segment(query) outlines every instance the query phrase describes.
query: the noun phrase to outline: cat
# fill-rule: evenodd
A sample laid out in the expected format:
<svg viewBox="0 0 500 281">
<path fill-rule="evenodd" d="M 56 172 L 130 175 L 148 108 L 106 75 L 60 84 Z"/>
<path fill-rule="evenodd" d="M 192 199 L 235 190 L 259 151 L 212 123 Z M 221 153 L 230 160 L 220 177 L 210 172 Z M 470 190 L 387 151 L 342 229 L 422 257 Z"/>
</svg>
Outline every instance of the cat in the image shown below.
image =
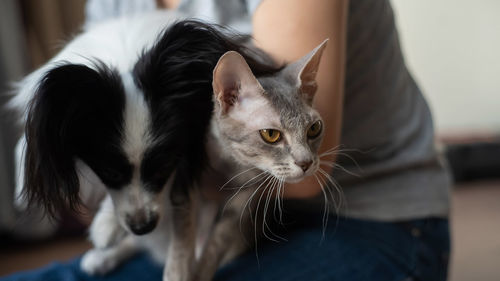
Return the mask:
<svg viewBox="0 0 500 281">
<path fill-rule="evenodd" d="M 255 233 L 258 224 L 262 223 L 262 234 L 273 239 L 265 234 L 266 223 L 271 196 L 282 196 L 285 182 L 293 183 L 298 182 L 309 176 L 314 176 L 320 167 L 320 156 L 318 152 L 324 133 L 323 122 L 320 115 L 311 105 L 317 88 L 315 78 L 327 39 L 312 51 L 300 59 L 287 65 L 276 74 L 256 78 L 242 56 L 236 52 L 230 51 L 222 56 L 214 70 L 213 80 L 214 100 L 215 107 L 211 122 L 210 133 L 207 147 L 212 173 L 235 175 L 230 181 L 238 187 L 232 195 L 221 201 L 223 208 L 222 215 L 215 225 L 198 267 L 197 280 L 210 280 L 219 266 L 243 252 L 249 246 L 244 233 L 240 233 L 243 224 L 243 231 L 248 233 L 251 229 L 249 221 L 253 220 Z M 264 195 L 263 206 L 259 206 Z M 258 195 L 258 200 L 251 200 Z M 259 211 L 263 212 L 259 219 Z M 279 204 L 279 197 L 275 204 Z"/>
</svg>

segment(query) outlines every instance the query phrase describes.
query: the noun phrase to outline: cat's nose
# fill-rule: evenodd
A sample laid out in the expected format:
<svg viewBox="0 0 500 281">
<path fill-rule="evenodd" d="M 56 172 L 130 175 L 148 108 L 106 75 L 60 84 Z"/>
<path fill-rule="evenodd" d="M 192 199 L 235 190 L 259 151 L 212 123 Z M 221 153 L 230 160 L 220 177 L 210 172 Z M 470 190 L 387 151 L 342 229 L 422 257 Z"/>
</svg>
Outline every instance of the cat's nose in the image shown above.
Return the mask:
<svg viewBox="0 0 500 281">
<path fill-rule="evenodd" d="M 304 172 L 306 172 L 313 162 L 312 160 L 308 160 L 306 161 L 299 161 L 297 162 L 296 160 L 295 164 L 300 167 L 303 171 Z"/>
</svg>

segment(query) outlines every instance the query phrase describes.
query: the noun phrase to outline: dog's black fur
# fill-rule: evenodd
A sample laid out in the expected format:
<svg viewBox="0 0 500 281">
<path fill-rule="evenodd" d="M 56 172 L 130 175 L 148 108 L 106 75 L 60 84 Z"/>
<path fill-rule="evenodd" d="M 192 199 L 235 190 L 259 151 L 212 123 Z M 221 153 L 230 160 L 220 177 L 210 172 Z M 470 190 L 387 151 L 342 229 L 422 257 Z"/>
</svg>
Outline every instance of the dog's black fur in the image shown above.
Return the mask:
<svg viewBox="0 0 500 281">
<path fill-rule="evenodd" d="M 25 132 L 26 136 L 25 173 L 24 189 L 27 193 L 30 204 L 42 204 L 51 215 L 55 215 L 57 210 L 64 208 L 67 203 L 74 210 L 79 202 L 79 180 L 75 166 L 75 158 L 79 158 L 89 165 L 109 188 L 118 188 L 130 180 L 130 168 L 120 146 L 115 145 L 120 143 L 125 99 L 123 86 L 117 73 L 101 64 L 96 71 L 84 65 L 64 64 L 53 69 L 44 76 L 33 99 L 29 105 Z"/>
</svg>

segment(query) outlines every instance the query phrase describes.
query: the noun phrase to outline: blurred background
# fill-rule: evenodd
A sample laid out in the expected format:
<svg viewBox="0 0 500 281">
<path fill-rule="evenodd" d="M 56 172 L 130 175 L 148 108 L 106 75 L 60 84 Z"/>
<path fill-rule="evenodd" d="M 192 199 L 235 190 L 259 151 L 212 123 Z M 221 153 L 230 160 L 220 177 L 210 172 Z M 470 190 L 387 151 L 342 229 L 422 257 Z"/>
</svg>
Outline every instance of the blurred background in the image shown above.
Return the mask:
<svg viewBox="0 0 500 281">
<path fill-rule="evenodd" d="M 409 66 L 431 105 L 436 126 L 440 134 L 471 133 L 485 133 L 498 131 L 500 124 L 500 20 L 498 14 L 500 10 L 500 1 L 492 0 L 469 1 L 465 0 L 448 0 L 434 1 L 430 0 L 408 1 L 392 0 L 392 4 L 397 13 L 397 19 L 403 46 Z"/>
<path fill-rule="evenodd" d="M 439 1 L 425 0 L 414 1 L 392 0 L 403 48 L 409 68 L 429 101 L 434 117 L 437 133 L 437 141 L 446 155 L 454 172 L 455 184 L 453 191 L 452 222 L 453 248 L 450 281 L 475 280 L 486 281 L 500 280 L 500 16 L 500 0 L 443 0 Z M 23 214 L 15 210 L 12 204 L 14 180 L 13 153 L 15 143 L 21 132 L 16 123 L 19 117 L 3 109 L 0 110 L 0 276 L 23 269 L 35 268 L 56 260 L 65 260 L 83 252 L 90 246 L 85 237 L 84 224 L 70 217 L 55 226 L 44 224 L 40 217 L 36 223 L 24 220 Z M 61 46 L 81 29 L 84 18 L 85 0 L 1 0 L 0 8 L 0 103 L 5 104 L 10 83 L 19 79 L 54 55 Z"/>
<path fill-rule="evenodd" d="M 437 132 L 438 140 L 446 145 L 445 150 L 453 170 L 456 183 L 452 196 L 452 232 L 453 248 L 450 280 L 456 281 L 475 280 L 500 280 L 500 68 L 500 1 L 494 0 L 469 1 L 465 0 L 423 0 L 413 1 L 391 0 L 395 10 L 403 48 L 409 68 L 422 89 L 431 107 Z"/>
</svg>

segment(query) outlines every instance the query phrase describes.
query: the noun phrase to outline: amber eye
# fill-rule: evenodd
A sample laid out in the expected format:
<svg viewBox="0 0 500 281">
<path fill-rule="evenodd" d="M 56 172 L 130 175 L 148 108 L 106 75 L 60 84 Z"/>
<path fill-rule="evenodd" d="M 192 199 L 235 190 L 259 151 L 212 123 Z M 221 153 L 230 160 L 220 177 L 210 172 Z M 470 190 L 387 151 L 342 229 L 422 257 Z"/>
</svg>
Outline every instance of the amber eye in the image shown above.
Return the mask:
<svg viewBox="0 0 500 281">
<path fill-rule="evenodd" d="M 259 130 L 261 136 L 264 141 L 268 143 L 273 144 L 281 140 L 281 132 L 277 130 L 273 129 L 261 129 L 263 130 Z"/>
<path fill-rule="evenodd" d="M 318 120 L 310 126 L 307 132 L 307 136 L 310 140 L 311 139 L 315 138 L 319 136 L 322 130 L 322 122 L 319 120 Z"/>
</svg>

